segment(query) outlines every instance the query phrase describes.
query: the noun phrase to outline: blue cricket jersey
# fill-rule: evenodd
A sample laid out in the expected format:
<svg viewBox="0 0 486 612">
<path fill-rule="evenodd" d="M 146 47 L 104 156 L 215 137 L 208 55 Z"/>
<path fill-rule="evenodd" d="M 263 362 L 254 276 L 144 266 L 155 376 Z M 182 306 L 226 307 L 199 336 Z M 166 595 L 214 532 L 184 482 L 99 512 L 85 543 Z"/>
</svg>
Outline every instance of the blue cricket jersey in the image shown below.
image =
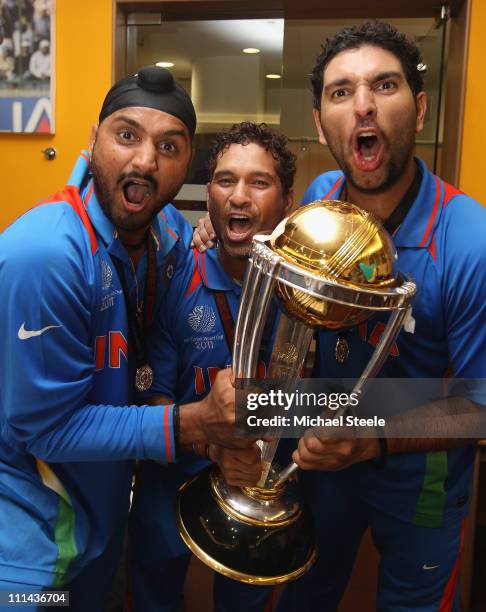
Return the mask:
<svg viewBox="0 0 486 612">
<path fill-rule="evenodd" d="M 199 400 L 208 394 L 219 370 L 231 365 L 232 357 L 215 297 L 215 291 L 224 293 L 234 322 L 236 323 L 242 287 L 227 275 L 220 263 L 216 248 L 201 254 L 196 249 L 187 251 L 184 265 L 179 267 L 159 311 L 154 332 L 151 336 L 149 350 L 151 363 L 154 369 L 154 382 L 149 394 L 160 394 L 178 402 L 185 403 Z M 208 461 L 192 453 L 179 456 L 177 463 L 164 466 L 148 462 L 141 465 L 137 477 L 130 523 L 130 580 L 134 609 L 151 611 L 178 608 L 190 553 L 179 534 L 177 526 L 177 490 L 182 484 L 207 465 Z M 262 610 L 269 592 L 265 588 L 239 584 L 222 576 L 215 576 L 215 609 Z M 265 373 L 264 362 L 258 364 L 258 375 L 263 377 Z"/>
<path fill-rule="evenodd" d="M 196 401 L 208 394 L 219 370 L 231 365 L 232 359 L 215 299 L 214 291 L 224 291 L 234 322 L 237 317 L 241 287 L 227 276 L 219 262 L 217 250 L 212 248 L 201 255 L 196 249 L 187 249 L 184 261 L 173 278 L 165 299 L 160 305 L 149 344 L 149 359 L 154 371 L 154 382 L 147 395 L 160 394 L 175 402 L 186 403 Z M 178 457 L 177 464 L 155 467 L 148 470 L 141 469 L 137 478 L 132 515 L 133 556 L 136 562 L 150 563 L 157 567 L 166 556 L 186 555 L 190 553 L 178 533 L 175 498 L 178 486 L 208 465 L 208 461 L 191 452 Z M 153 508 L 157 495 L 163 497 L 165 508 L 155 513 L 154 517 L 147 516 L 147 507 Z M 148 552 L 154 539 L 161 544 L 154 547 L 153 556 Z M 161 550 L 166 542 L 166 551 Z M 150 542 L 139 545 L 146 540 Z"/>
<path fill-rule="evenodd" d="M 135 271 L 111 221 L 105 215 L 95 195 L 87 152 L 81 153 L 67 187 L 18 218 L 0 237 L 0 312 L 2 385 L 0 391 L 0 581 L 59 587 L 72 579 L 103 553 L 113 535 L 122 532 L 127 516 L 134 458 L 174 461 L 172 406 L 135 406 L 131 398 L 134 364 L 127 344 L 128 334 L 124 296 L 110 253 L 122 260 L 130 292 L 143 291 L 147 261 L 143 257 Z M 182 243 L 161 212 L 150 228 L 156 247 L 157 283 L 156 301 L 158 309 L 177 269 Z M 165 210 L 173 220 L 185 223 L 174 209 Z"/>
<path fill-rule="evenodd" d="M 420 189 L 408 213 L 393 238 L 398 251 L 398 270 L 412 276 L 417 285 L 417 295 L 413 303 L 414 332 L 410 333 L 402 329 L 379 377 L 396 378 L 443 378 L 448 370 L 456 378 L 486 378 L 486 283 L 482 281 L 486 267 L 486 211 L 481 205 L 431 173 L 422 161 L 418 160 L 422 174 Z M 440 526 L 447 516 L 463 512 L 467 500 L 474 453 L 474 444 L 466 447 L 446 451 L 389 456 L 385 469 L 379 470 L 367 463 L 358 464 L 342 472 L 342 477 L 363 494 L 369 502 L 400 518 L 425 526 Z M 336 333 L 326 331 L 319 334 L 318 376 L 328 378 L 354 378 L 359 376 L 368 362 L 386 324 L 387 315 L 377 316 L 349 332 L 349 356 L 344 364 L 337 363 L 335 357 Z M 303 197 L 304 204 L 319 199 L 338 199 L 344 184 L 344 175 L 337 170 L 320 175 L 313 181 Z M 486 404 L 483 386 L 470 398 L 481 404 Z"/>
<path fill-rule="evenodd" d="M 187 251 L 184 266 L 180 266 L 172 282 L 165 301 L 161 305 L 150 344 L 150 360 L 154 369 L 154 383 L 149 392 L 164 395 L 180 403 L 197 401 L 207 395 L 220 369 L 231 365 L 232 358 L 216 303 L 214 292 L 220 291 L 225 293 L 234 323 L 236 322 L 242 287 L 229 278 L 219 262 L 217 250 L 212 248 L 201 254 L 195 249 Z M 176 468 L 178 472 L 184 472 L 184 464 L 190 466 L 190 474 L 208 463 L 193 456 L 181 457 Z"/>
<path fill-rule="evenodd" d="M 219 262 L 217 250 L 211 249 L 201 254 L 195 249 L 191 249 L 186 256 L 185 265 L 180 267 L 180 271 L 174 278 L 167 296 L 167 300 L 162 304 L 155 331 L 151 338 L 150 349 L 155 374 L 153 387 L 149 391 L 166 395 L 184 403 L 199 399 L 208 393 L 218 370 L 231 364 L 231 354 L 225 336 L 214 295 L 214 291 L 222 291 L 226 295 L 234 322 L 236 322 L 241 292 L 241 286 L 229 278 Z"/>
</svg>

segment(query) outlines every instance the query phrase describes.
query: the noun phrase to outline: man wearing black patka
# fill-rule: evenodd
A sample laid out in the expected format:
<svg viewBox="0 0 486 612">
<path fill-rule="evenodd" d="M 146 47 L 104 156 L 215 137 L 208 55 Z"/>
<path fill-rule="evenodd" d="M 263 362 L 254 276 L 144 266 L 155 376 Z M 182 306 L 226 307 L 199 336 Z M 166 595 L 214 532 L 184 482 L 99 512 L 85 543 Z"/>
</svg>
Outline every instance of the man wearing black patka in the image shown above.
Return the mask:
<svg viewBox="0 0 486 612">
<path fill-rule="evenodd" d="M 152 372 L 145 346 L 155 313 L 177 271 L 188 229 L 173 207 L 160 211 L 179 191 L 191 160 L 196 118 L 190 98 L 167 70 L 152 66 L 119 81 L 107 94 L 88 151 L 81 153 L 66 187 L 21 216 L 0 238 L 0 291 L 3 298 L 0 308 L 1 349 L 0 434 L 0 591 L 26 591 L 33 594 L 26 609 L 34 610 L 50 601 L 44 591 L 53 588 L 70 591 L 70 609 L 81 612 L 104 610 L 125 528 L 135 458 L 173 461 L 194 443 L 216 443 L 243 446 L 247 443 L 233 438 L 234 398 L 230 369 L 220 372 L 207 398 L 180 407 L 170 401 L 164 406 L 133 405 L 134 392 L 151 388 Z"/>
</svg>

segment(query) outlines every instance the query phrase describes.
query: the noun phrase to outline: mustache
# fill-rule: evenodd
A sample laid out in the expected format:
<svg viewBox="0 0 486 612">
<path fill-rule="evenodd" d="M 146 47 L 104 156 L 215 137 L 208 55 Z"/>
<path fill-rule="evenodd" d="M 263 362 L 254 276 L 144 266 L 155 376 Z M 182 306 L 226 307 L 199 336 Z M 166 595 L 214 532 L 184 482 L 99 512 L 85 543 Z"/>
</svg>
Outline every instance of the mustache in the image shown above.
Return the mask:
<svg viewBox="0 0 486 612">
<path fill-rule="evenodd" d="M 381 129 L 378 124 L 374 118 L 363 118 L 365 119 L 358 120 L 356 123 L 355 129 L 369 128 L 373 128 L 379 130 Z"/>
<path fill-rule="evenodd" d="M 122 173 L 118 178 L 116 182 L 117 185 L 120 185 L 123 181 L 131 179 L 136 179 L 143 180 L 149 183 L 154 189 L 156 192 L 158 189 L 158 183 L 156 179 L 152 175 L 147 173 L 143 174 L 136 171 L 134 171 L 127 173 Z"/>
<path fill-rule="evenodd" d="M 352 136 L 353 138 L 355 133 L 359 130 L 364 129 L 372 129 L 380 134 L 381 138 L 385 139 L 385 135 L 381 127 L 373 120 L 366 120 L 366 119 L 357 123 L 353 131 Z"/>
</svg>

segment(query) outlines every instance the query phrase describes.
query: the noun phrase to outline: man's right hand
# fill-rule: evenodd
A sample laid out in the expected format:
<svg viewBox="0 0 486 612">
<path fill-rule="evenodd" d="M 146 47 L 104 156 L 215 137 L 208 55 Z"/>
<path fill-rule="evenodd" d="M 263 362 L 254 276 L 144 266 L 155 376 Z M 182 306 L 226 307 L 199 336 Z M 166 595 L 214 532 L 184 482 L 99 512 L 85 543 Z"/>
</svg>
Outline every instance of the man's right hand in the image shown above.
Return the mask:
<svg viewBox="0 0 486 612">
<path fill-rule="evenodd" d="M 192 247 L 196 247 L 201 253 L 215 246 L 215 242 L 216 236 L 214 232 L 212 224 L 208 213 L 204 218 L 199 219 L 197 227 L 194 229 L 193 238 L 191 244 Z"/>
<path fill-rule="evenodd" d="M 229 485 L 238 486 L 255 486 L 260 479 L 262 471 L 261 452 L 254 440 L 248 448 L 231 449 L 211 444 L 209 450 L 209 455 L 210 459 L 217 463 L 222 473 L 225 480 Z"/>
<path fill-rule="evenodd" d="M 232 368 L 225 368 L 219 372 L 209 394 L 199 402 L 185 405 L 180 407 L 180 437 L 179 442 L 181 447 L 190 448 L 193 443 L 212 443 L 230 448 L 245 448 L 252 445 L 254 441 L 241 437 L 235 437 L 235 389 L 232 383 Z"/>
</svg>

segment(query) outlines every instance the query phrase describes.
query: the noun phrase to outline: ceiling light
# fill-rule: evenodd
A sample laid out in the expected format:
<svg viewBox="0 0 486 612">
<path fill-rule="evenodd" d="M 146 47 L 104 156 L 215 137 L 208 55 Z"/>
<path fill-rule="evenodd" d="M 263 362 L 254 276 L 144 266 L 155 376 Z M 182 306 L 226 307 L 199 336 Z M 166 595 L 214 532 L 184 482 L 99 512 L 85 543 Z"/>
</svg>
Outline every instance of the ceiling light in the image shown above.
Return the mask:
<svg viewBox="0 0 486 612">
<path fill-rule="evenodd" d="M 256 48 L 253 48 L 249 47 L 250 48 L 244 48 L 242 51 L 247 54 L 256 54 L 260 53 L 260 49 Z"/>
<path fill-rule="evenodd" d="M 266 78 L 269 79 L 280 79 L 281 77 L 281 75 L 277 74 L 266 74 Z"/>
<path fill-rule="evenodd" d="M 172 62 L 162 61 L 156 63 L 157 66 L 165 68 L 170 68 L 174 66 L 174 63 Z"/>
</svg>

